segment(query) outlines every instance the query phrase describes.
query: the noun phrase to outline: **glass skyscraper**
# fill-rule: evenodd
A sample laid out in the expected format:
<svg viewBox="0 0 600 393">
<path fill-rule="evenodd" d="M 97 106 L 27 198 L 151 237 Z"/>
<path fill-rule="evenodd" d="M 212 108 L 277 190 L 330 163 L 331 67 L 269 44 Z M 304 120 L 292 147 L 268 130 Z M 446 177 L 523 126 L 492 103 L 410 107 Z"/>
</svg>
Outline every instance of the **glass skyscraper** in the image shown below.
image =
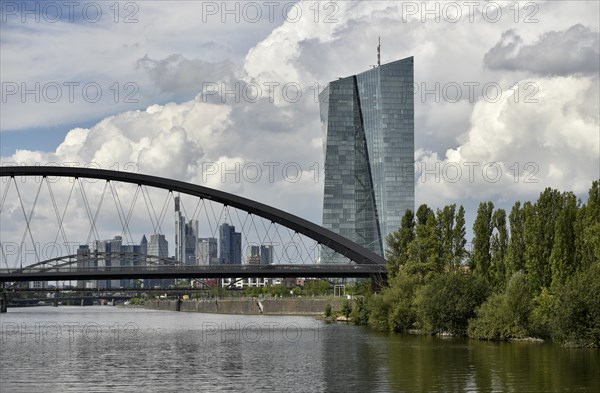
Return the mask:
<svg viewBox="0 0 600 393">
<path fill-rule="evenodd" d="M 386 236 L 400 227 L 401 219 L 407 209 L 414 210 L 414 111 L 413 88 L 413 57 L 378 66 L 357 75 L 341 78 L 328 84 L 319 96 L 325 159 L 325 177 L 323 215 L 323 226 L 365 247 L 380 255 L 384 255 Z M 321 258 L 321 263 L 342 263 L 346 259 L 323 248 Z"/>
<path fill-rule="evenodd" d="M 175 242 L 176 260 L 189 265 L 197 265 L 196 255 L 196 251 L 198 235 L 198 220 L 190 220 L 187 222 L 180 210 L 180 198 L 175 196 Z"/>
<path fill-rule="evenodd" d="M 241 265 L 242 244 L 241 233 L 235 231 L 235 226 L 230 225 L 227 223 L 223 223 L 219 228 L 219 256 L 221 263 L 227 265 L 232 264 L 237 265 Z"/>
</svg>

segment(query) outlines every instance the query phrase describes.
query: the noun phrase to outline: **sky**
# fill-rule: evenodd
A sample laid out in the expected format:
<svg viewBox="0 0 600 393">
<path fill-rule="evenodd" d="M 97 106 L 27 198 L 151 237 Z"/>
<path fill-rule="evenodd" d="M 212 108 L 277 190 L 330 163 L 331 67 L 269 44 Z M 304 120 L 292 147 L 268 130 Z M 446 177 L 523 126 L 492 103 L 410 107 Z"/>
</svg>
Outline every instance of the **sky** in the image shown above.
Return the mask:
<svg viewBox="0 0 600 393">
<path fill-rule="evenodd" d="M 599 1 L 426 2 L 398 1 L 308 1 L 297 2 L 207 2 L 185 1 L 83 2 L 0 2 L 0 78 L 2 86 L 0 109 L 0 158 L 2 165 L 79 165 L 109 169 L 122 168 L 208 186 L 271 205 L 321 224 L 323 189 L 323 147 L 317 95 L 329 81 L 365 71 L 376 64 L 377 42 L 381 37 L 381 63 L 414 56 L 416 207 L 424 203 L 438 209 L 448 204 L 465 205 L 469 233 L 479 202 L 489 200 L 508 211 L 515 201 L 535 200 L 546 187 L 573 192 L 584 200 L 593 180 L 600 178 L 599 31 Z M 3 234 L 12 226 L 4 222 Z"/>
</svg>

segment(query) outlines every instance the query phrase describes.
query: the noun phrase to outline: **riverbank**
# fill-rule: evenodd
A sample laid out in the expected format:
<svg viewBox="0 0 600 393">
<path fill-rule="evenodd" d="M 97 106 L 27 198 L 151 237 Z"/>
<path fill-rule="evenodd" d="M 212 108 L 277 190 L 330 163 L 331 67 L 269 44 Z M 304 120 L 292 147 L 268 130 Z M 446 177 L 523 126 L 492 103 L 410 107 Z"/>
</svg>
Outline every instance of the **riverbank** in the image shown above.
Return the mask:
<svg viewBox="0 0 600 393">
<path fill-rule="evenodd" d="M 277 298 L 267 299 L 248 298 L 244 299 L 222 299 L 176 300 L 146 300 L 143 307 L 147 309 L 221 314 L 254 315 L 301 315 L 312 316 L 324 314 L 327 304 L 330 304 L 333 312 L 341 310 L 343 298 Z"/>
</svg>

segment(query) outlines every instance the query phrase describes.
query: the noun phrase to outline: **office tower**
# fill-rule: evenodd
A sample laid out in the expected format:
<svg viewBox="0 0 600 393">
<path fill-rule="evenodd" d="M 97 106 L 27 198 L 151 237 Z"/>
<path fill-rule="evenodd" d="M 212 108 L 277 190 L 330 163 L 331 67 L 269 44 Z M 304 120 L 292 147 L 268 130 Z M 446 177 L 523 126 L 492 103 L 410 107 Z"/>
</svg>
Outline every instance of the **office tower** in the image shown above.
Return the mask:
<svg viewBox="0 0 600 393">
<path fill-rule="evenodd" d="M 187 223 L 185 218 L 180 211 L 180 198 L 175 196 L 175 248 L 176 254 L 175 256 L 177 261 L 190 265 L 196 264 L 196 250 L 198 234 L 198 220 L 191 220 Z"/>
<path fill-rule="evenodd" d="M 219 265 L 217 238 L 199 238 L 197 248 L 197 263 L 200 265 Z"/>
<path fill-rule="evenodd" d="M 255 245 L 251 245 L 253 246 L 249 246 L 248 251 L 249 254 L 247 258 L 247 264 L 250 265 L 259 265 L 260 263 L 260 247 Z"/>
<path fill-rule="evenodd" d="M 122 240 L 122 236 L 116 236 L 112 239 L 104 240 L 95 240 L 95 252 L 105 254 L 97 260 L 97 266 L 100 268 L 104 267 L 109 268 L 113 266 L 117 267 L 120 266 L 120 260 L 117 254 L 121 252 Z M 120 280 L 116 280 L 97 280 L 97 288 L 105 289 L 120 288 Z"/>
<path fill-rule="evenodd" d="M 147 247 L 147 255 L 152 256 L 156 256 L 160 258 L 168 258 L 168 242 L 163 234 L 157 234 L 155 233 L 150 235 L 150 241 Z"/>
<path fill-rule="evenodd" d="M 260 248 L 260 264 L 263 265 L 269 265 L 273 264 L 274 258 L 274 249 L 272 245 L 261 245 Z"/>
<path fill-rule="evenodd" d="M 133 244 L 123 244 L 123 240 L 121 236 L 116 236 L 112 239 L 99 241 L 95 241 L 95 252 L 105 254 L 93 261 L 83 262 L 81 263 L 87 267 L 92 267 L 92 265 L 99 267 L 131 267 L 145 264 L 145 250 L 148 245 L 143 242 L 147 239 L 143 236 L 139 245 Z M 120 288 L 128 288 L 136 286 L 136 281 L 131 279 L 124 279 L 122 280 L 114 279 L 112 280 L 97 280 L 97 287 L 109 289 Z M 85 245 L 81 245 L 77 251 L 77 257 L 78 259 L 90 254 L 89 246 Z M 118 254 L 127 254 L 126 257 Z M 82 283 L 85 286 L 90 284 Z"/>
<path fill-rule="evenodd" d="M 232 226 L 227 223 L 223 223 L 219 228 L 220 237 L 219 238 L 219 257 L 222 264 L 232 264 L 241 265 L 241 233 L 235 232 L 235 226 Z"/>
<path fill-rule="evenodd" d="M 144 234 L 140 242 L 140 253 L 145 255 L 149 252 L 147 252 L 148 248 L 148 243 L 147 239 L 145 235 Z"/>
<path fill-rule="evenodd" d="M 92 268 L 97 266 L 97 263 L 90 260 L 90 250 L 89 245 L 79 245 L 76 253 L 77 267 L 80 268 Z M 86 280 L 77 280 L 77 287 L 81 288 L 92 287 L 92 281 Z"/>
<path fill-rule="evenodd" d="M 402 217 L 407 209 L 414 210 L 414 177 L 413 173 L 414 149 L 413 57 L 378 66 L 359 74 L 343 78 L 329 83 L 319 96 L 325 158 L 325 178 L 323 212 L 323 226 L 351 240 L 380 255 L 384 255 L 386 236 L 399 229 Z M 348 260 L 324 247 L 321 257 L 322 263 L 341 263 Z"/>
<path fill-rule="evenodd" d="M 161 258 L 168 258 L 168 242 L 163 234 L 157 234 L 155 233 L 150 235 L 150 240 L 148 244 L 147 251 L 147 256 L 153 256 Z M 157 288 L 155 287 L 167 288 L 173 283 L 173 279 L 144 279 L 144 287 L 147 288 Z"/>
</svg>

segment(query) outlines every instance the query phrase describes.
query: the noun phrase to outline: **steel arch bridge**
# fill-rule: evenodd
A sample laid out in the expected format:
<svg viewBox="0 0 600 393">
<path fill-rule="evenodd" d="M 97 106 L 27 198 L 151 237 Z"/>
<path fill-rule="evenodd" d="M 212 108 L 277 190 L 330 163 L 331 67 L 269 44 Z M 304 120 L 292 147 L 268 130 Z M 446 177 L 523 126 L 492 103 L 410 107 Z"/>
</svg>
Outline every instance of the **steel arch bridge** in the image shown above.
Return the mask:
<svg viewBox="0 0 600 393">
<path fill-rule="evenodd" d="M 108 183 L 112 182 L 127 183 L 140 187 L 144 186 L 167 191 L 171 193 L 178 193 L 218 203 L 226 208 L 231 207 L 287 228 L 314 241 L 320 246 L 324 246 L 342 255 L 355 264 L 353 268 L 349 266 L 326 266 L 302 269 L 297 266 L 293 267 L 281 265 L 269 266 L 270 272 L 266 268 L 242 266 L 235 272 L 236 267 L 227 267 L 211 266 L 215 269 L 205 268 L 201 271 L 192 269 L 187 272 L 182 271 L 191 267 L 178 266 L 174 262 L 168 267 L 164 267 L 162 274 L 173 277 L 178 273 L 185 277 L 191 277 L 198 274 L 202 277 L 229 277 L 233 274 L 276 276 L 290 276 L 290 271 L 295 271 L 295 274 L 313 277 L 331 275 L 328 277 L 358 277 L 370 274 L 385 275 L 386 260 L 381 256 L 335 233 L 309 221 L 279 209 L 233 194 L 185 182 L 143 174 L 90 168 L 39 166 L 9 166 L 0 168 L 0 178 L 9 178 L 16 182 L 15 177 L 45 179 L 52 177 L 78 179 L 97 179 Z M 33 266 L 29 266 L 29 274 L 24 270 L 0 269 L 0 282 L 10 281 L 11 273 L 21 275 L 17 281 L 37 280 L 41 272 L 50 272 L 48 261 L 38 261 L 36 270 Z M 63 261 L 63 265 L 54 266 L 54 272 L 60 272 L 60 267 L 73 266 L 72 255 L 54 259 Z M 143 270 L 130 268 L 122 271 L 121 277 L 130 277 L 134 275 L 144 275 Z M 7 195 L 1 195 L 0 213 Z M 71 275 L 56 275 L 57 277 L 76 276 L 71 269 Z M 151 272 L 151 276 L 159 276 L 160 272 Z M 65 258 L 70 259 L 71 263 L 64 263 Z M 113 273 L 111 277 L 120 276 Z"/>
</svg>

